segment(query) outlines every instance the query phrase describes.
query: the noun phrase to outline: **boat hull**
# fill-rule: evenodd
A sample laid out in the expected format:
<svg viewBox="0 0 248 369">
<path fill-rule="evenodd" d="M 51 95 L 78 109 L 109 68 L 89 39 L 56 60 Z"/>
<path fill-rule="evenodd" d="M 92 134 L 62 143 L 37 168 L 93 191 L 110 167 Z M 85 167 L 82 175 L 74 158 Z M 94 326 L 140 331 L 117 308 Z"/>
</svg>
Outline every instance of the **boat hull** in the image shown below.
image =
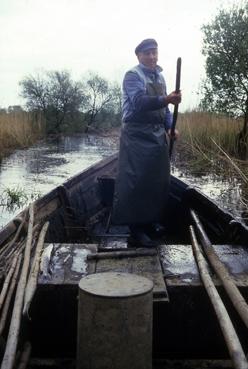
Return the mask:
<svg viewBox="0 0 248 369">
<path fill-rule="evenodd" d="M 177 359 L 228 359 L 228 353 L 220 327 L 209 299 L 203 286 L 192 250 L 189 227 L 192 223 L 190 208 L 196 211 L 217 253 L 232 275 L 244 298 L 248 301 L 248 254 L 247 250 L 248 230 L 246 226 L 233 218 L 231 214 L 223 210 L 214 202 L 200 192 L 172 176 L 168 207 L 162 220 L 167 230 L 158 250 L 166 292 L 168 298 L 154 298 L 153 331 L 153 350 L 154 360 Z M 83 248 L 94 245 L 98 252 L 108 252 L 112 250 L 128 250 L 128 229 L 126 225 L 117 226 L 111 222 L 111 213 L 115 179 L 117 171 L 117 157 L 113 156 L 104 160 L 69 180 L 35 202 L 35 225 L 49 220 L 50 225 L 46 237 L 46 245 L 60 245 L 60 250 L 67 248 L 72 251 L 76 244 Z M 23 335 L 28 337 L 32 343 L 32 357 L 47 358 L 56 358 L 61 357 L 75 359 L 76 355 L 78 284 L 80 278 L 93 271 L 86 268 L 81 274 L 73 272 L 73 256 L 68 257 L 63 253 L 63 260 L 72 260 L 65 275 L 65 262 L 58 273 L 58 258 L 50 259 L 50 273 L 53 266 L 55 273 L 46 278 L 40 273 L 38 285 L 29 313 L 31 320 L 23 320 Z M 248 347 L 247 329 L 239 317 L 217 277 L 212 273 L 215 284 L 231 316 L 243 346 Z M 2 246 L 12 238 L 18 227 L 18 218 L 23 217 L 23 212 L 0 231 L 0 242 Z M 111 261 L 111 271 L 120 270 L 120 264 Z M 126 266 L 132 262 L 128 259 Z"/>
</svg>

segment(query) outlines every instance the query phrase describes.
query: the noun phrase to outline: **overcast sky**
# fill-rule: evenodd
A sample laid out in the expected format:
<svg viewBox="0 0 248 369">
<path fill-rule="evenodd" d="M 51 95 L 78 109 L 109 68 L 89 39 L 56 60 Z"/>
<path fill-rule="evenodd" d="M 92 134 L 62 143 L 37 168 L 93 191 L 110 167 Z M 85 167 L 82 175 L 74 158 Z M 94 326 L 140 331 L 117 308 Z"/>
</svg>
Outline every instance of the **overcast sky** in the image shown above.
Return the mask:
<svg viewBox="0 0 248 369">
<path fill-rule="evenodd" d="M 163 67 L 167 85 L 168 93 L 174 89 L 177 57 L 182 56 L 182 70 L 181 85 L 183 96 L 182 110 L 193 108 L 197 105 L 199 84 L 204 75 L 204 60 L 201 54 L 202 37 L 201 26 L 211 20 L 220 8 L 229 6 L 240 1 L 238 0 L 110 0 L 0 0 L 0 107 L 25 103 L 19 96 L 20 90 L 17 83 L 26 76 L 44 70 L 60 70 L 67 69 L 75 80 L 79 80 L 86 71 L 93 70 L 109 80 L 121 82 L 124 72 L 138 62 L 133 50 L 140 41 L 146 38 L 155 38 L 159 45 L 159 64 Z"/>
</svg>

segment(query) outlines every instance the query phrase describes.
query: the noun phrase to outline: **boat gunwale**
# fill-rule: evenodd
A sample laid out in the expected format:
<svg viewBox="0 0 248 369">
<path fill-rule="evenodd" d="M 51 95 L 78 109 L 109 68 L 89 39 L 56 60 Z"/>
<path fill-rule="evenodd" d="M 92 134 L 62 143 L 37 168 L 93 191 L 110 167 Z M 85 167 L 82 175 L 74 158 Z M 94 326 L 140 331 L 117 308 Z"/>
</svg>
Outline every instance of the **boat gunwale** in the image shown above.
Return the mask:
<svg viewBox="0 0 248 369">
<path fill-rule="evenodd" d="M 239 225 L 248 235 L 248 226 L 239 220 L 232 214 L 227 210 L 220 206 L 216 201 L 217 200 L 212 199 L 207 195 L 202 192 L 202 191 L 187 183 L 187 181 L 183 181 L 176 177 L 172 175 L 171 176 L 171 182 L 182 188 L 183 187 L 184 188 L 185 196 L 191 197 L 191 199 L 196 199 L 200 206 L 205 204 L 207 209 L 208 208 L 212 210 L 211 211 L 217 215 L 218 215 L 228 224 L 230 224 L 230 222 L 235 222 L 235 224 Z M 193 207 L 196 211 L 195 207 Z M 173 185 L 172 188 L 174 188 Z"/>
<path fill-rule="evenodd" d="M 33 201 L 35 212 L 36 217 L 39 211 L 53 201 L 56 200 L 62 205 L 59 196 L 59 187 L 64 186 L 67 190 L 71 191 L 80 181 L 96 173 L 116 160 L 117 160 L 117 154 L 112 155 L 92 165 L 80 172 L 69 178 L 64 182 L 45 194 L 40 198 L 34 201 Z M 29 206 L 27 206 L 19 213 L 0 230 L 0 246 L 6 242 L 11 235 L 17 230 L 18 226 L 16 223 L 16 220 L 22 218 L 24 214 L 27 210 Z M 60 206 L 59 205 L 55 207 L 57 210 Z"/>
<path fill-rule="evenodd" d="M 71 177 L 38 199 L 33 202 L 35 207 L 35 217 L 39 212 L 53 201 L 58 201 L 51 213 L 63 206 L 59 194 L 59 189 L 62 185 L 69 191 L 71 191 L 83 180 L 95 174 L 117 160 L 118 158 L 118 153 L 117 153 L 103 159 Z M 179 187 L 180 193 L 184 192 L 183 198 L 187 197 L 192 200 L 195 199 L 199 205 L 199 207 L 205 204 L 207 208 L 211 210 L 212 213 L 217 215 L 221 219 L 229 225 L 232 221 L 233 222 L 248 235 L 248 227 L 243 223 L 234 217 L 230 212 L 218 205 L 216 201 L 211 199 L 211 198 L 189 184 L 172 175 L 171 176 L 172 189 L 171 193 L 175 192 L 175 186 Z M 0 230 L 0 246 L 5 243 L 18 228 L 18 224 L 17 220 L 21 218 L 28 207 L 26 207 Z M 196 211 L 197 209 L 193 206 Z"/>
</svg>

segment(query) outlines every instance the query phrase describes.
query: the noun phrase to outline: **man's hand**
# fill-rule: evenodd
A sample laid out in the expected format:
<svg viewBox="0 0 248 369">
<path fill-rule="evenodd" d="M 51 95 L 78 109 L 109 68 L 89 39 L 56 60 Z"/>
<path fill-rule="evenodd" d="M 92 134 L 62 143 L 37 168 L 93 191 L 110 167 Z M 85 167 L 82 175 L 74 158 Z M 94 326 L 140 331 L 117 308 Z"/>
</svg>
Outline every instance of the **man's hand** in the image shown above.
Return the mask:
<svg viewBox="0 0 248 369">
<path fill-rule="evenodd" d="M 177 140 L 179 136 L 179 132 L 176 128 L 175 130 L 173 135 L 172 136 L 171 130 L 170 128 L 167 132 L 168 135 L 170 139 L 173 138 L 171 139 Z"/>
<path fill-rule="evenodd" d="M 181 101 L 182 96 L 181 95 L 181 91 L 178 92 L 178 93 L 174 91 L 174 92 L 171 93 L 165 97 L 165 101 L 167 105 L 170 104 L 176 105 L 180 103 Z"/>
</svg>

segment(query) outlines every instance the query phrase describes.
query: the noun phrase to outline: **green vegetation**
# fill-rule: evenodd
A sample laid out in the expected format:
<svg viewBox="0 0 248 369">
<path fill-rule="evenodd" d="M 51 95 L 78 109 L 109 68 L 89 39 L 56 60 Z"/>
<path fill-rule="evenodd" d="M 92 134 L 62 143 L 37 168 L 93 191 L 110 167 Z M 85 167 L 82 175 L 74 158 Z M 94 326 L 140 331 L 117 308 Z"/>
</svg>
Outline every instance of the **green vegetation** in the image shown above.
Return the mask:
<svg viewBox="0 0 248 369">
<path fill-rule="evenodd" d="M 204 95 L 201 104 L 203 110 L 221 113 L 233 117 L 242 117 L 243 123 L 241 130 L 237 134 L 239 141 L 239 150 L 245 158 L 248 153 L 247 145 L 248 137 L 248 60 L 247 56 L 248 44 L 248 3 L 247 0 L 238 5 L 236 5 L 229 9 L 221 9 L 212 22 L 203 26 L 204 39 L 203 40 L 203 53 L 206 57 L 206 79 L 203 85 L 203 91 Z"/>
<path fill-rule="evenodd" d="M 6 204 L 8 207 L 17 206 L 19 207 L 27 201 L 27 196 L 24 191 L 23 189 L 19 188 L 14 189 L 8 188 L 7 187 L 4 191 L 4 192 L 6 199 Z"/>
<path fill-rule="evenodd" d="M 28 197 L 23 189 L 22 189 L 18 187 L 16 188 L 6 188 L 1 195 L 0 204 L 3 207 L 10 211 L 12 211 L 19 208 L 23 206 L 27 203 Z"/>
<path fill-rule="evenodd" d="M 0 197 L 0 206 L 5 208 L 9 211 L 13 211 L 22 207 L 27 204 L 28 201 L 33 201 L 40 197 L 40 193 L 36 192 L 32 193 L 31 195 L 26 193 L 27 192 L 23 189 L 18 186 L 17 187 L 9 188 L 11 187 L 5 188 Z"/>
</svg>

